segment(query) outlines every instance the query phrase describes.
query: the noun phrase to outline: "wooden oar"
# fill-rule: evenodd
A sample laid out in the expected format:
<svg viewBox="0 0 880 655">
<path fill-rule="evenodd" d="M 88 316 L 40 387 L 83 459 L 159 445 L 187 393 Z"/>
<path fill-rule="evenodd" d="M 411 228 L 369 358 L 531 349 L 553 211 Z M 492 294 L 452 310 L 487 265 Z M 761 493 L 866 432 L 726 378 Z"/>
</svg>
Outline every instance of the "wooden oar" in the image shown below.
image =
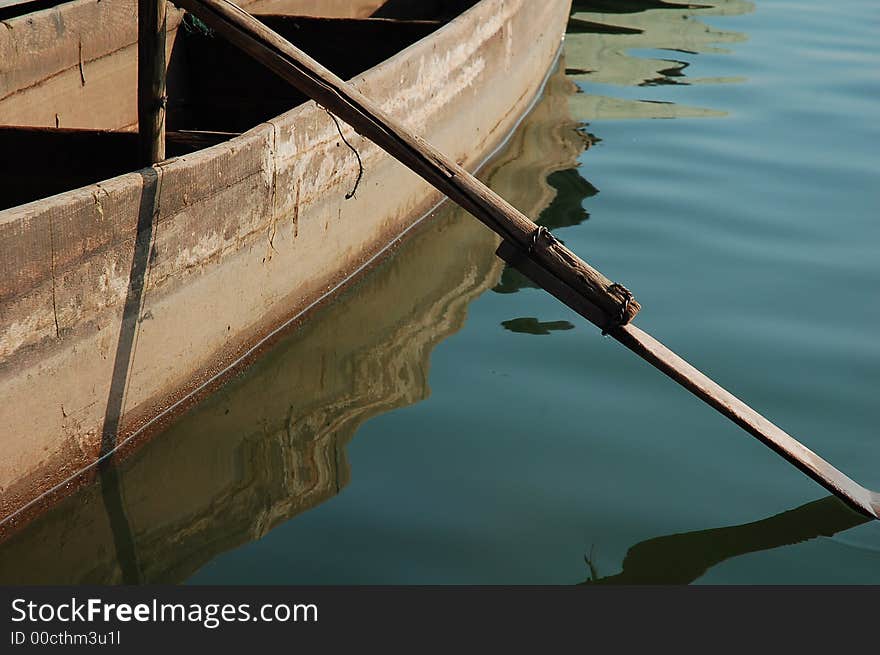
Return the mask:
<svg viewBox="0 0 880 655">
<path fill-rule="evenodd" d="M 880 495 L 858 484 L 644 332 L 629 323 L 640 308 L 628 290 L 604 277 L 555 239 L 545 228 L 539 227 L 453 161 L 410 132 L 352 86 L 342 80 L 229 0 L 172 0 L 192 13 L 207 25 L 353 127 L 487 225 L 504 239 L 497 254 L 598 327 L 743 428 L 855 509 L 873 518 L 880 518 Z"/>
</svg>

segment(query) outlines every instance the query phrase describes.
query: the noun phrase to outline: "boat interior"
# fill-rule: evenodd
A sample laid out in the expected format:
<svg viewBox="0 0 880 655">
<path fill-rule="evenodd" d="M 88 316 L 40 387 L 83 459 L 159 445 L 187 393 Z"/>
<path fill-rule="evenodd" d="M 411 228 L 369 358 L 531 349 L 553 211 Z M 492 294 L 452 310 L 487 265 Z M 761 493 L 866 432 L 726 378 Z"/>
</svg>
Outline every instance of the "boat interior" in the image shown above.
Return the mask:
<svg viewBox="0 0 880 655">
<path fill-rule="evenodd" d="M 306 101 L 306 97 L 242 52 L 210 32 L 202 23 L 187 14 L 173 36 L 167 63 L 166 157 L 178 156 L 227 140 Z M 16 155 L 0 158 L 0 211 L 138 169 L 137 125 L 102 125 L 85 128 L 46 125 L 0 125 L 0 151 Z M 431 33 L 473 5 L 479 0 L 389 0 L 373 3 L 377 7 L 366 17 L 337 16 L 327 17 L 254 12 L 256 17 L 342 78 L 349 79 L 369 69 Z M 61 3 L 36 0 L 0 8 L 0 20 L 6 20 Z M 118 93 L 136 95 L 137 80 L 133 77 L 129 88 L 118 88 Z M 4 89 L 0 99 L 16 91 Z M 54 100 L 63 105 L 63 98 Z"/>
</svg>

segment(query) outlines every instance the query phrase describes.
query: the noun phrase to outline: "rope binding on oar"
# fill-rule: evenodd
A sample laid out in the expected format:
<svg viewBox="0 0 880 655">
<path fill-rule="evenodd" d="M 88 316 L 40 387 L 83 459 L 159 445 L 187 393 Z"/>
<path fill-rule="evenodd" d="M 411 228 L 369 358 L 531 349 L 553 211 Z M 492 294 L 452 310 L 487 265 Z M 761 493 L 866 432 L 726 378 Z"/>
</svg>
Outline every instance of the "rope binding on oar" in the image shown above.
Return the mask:
<svg viewBox="0 0 880 655">
<path fill-rule="evenodd" d="M 540 238 L 544 238 L 552 245 L 558 241 L 545 226 L 538 226 L 532 233 L 530 244 L 527 251 L 529 255 L 533 254 Z"/>
<path fill-rule="evenodd" d="M 627 312 L 631 302 L 634 298 L 632 292 L 622 285 L 615 282 L 608 286 L 608 292 L 616 291 L 623 295 L 624 299 L 619 306 L 619 312 L 615 319 L 602 329 L 601 336 L 607 336 L 610 330 L 620 327 L 628 323 Z"/>
<path fill-rule="evenodd" d="M 617 314 L 612 318 L 608 322 L 602 329 L 602 335 L 607 336 L 610 330 L 626 325 L 629 321 L 628 312 L 630 305 L 635 299 L 631 291 L 619 283 L 613 282 L 607 286 L 607 291 L 611 293 L 615 293 L 622 296 L 623 300 L 619 303 Z M 553 235 L 547 227 L 540 225 L 532 232 L 527 252 L 529 256 L 533 256 L 540 240 L 543 239 L 551 246 L 559 242 L 557 238 Z"/>
</svg>

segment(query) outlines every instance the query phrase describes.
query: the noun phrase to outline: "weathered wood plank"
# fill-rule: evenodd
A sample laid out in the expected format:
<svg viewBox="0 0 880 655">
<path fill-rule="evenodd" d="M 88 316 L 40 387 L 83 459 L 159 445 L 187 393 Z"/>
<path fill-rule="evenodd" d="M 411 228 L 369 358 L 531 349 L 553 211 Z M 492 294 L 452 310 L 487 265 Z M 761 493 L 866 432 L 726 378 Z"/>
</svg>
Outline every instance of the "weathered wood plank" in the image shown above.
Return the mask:
<svg viewBox="0 0 880 655">
<path fill-rule="evenodd" d="M 138 5 L 138 117 L 140 162 L 144 167 L 165 160 L 165 119 L 167 99 L 166 94 L 166 0 L 139 0 Z"/>
</svg>

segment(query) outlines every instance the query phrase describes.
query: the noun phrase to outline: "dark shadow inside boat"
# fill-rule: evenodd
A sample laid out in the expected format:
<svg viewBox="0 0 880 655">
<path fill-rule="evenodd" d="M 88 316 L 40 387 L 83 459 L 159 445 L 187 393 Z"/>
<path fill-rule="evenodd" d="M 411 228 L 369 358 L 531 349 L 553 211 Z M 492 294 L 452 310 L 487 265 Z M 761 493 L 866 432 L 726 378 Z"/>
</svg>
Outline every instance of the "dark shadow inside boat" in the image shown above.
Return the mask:
<svg viewBox="0 0 880 655">
<path fill-rule="evenodd" d="M 834 496 L 824 498 L 758 521 L 740 525 L 662 536 L 643 541 L 631 547 L 625 556 L 621 572 L 610 576 L 600 577 L 590 556 L 584 557 L 591 574 L 582 584 L 608 584 L 641 585 L 651 584 L 682 585 L 694 582 L 714 566 L 734 557 L 795 544 L 821 537 L 828 537 L 870 521 L 867 517 L 852 510 Z"/>
<path fill-rule="evenodd" d="M 54 7 L 59 4 L 59 0 L 13 0 L 3 5 L 0 9 L 0 21 L 6 20 L 37 11 Z"/>
<path fill-rule="evenodd" d="M 414 20 L 435 19 L 445 21 L 450 20 L 476 4 L 478 0 L 388 0 L 370 16 L 377 18 L 383 18 L 407 20 Z"/>
<path fill-rule="evenodd" d="M 187 16 L 177 33 L 168 61 L 168 98 L 166 152 L 168 158 L 186 154 L 225 141 L 306 101 L 306 97 L 273 73 Z M 129 131 L 43 127 L 0 126 L 0 151 L 17 155 L 0 159 L 0 211 L 139 169 L 137 134 Z M 256 17 L 344 79 L 350 79 L 380 63 L 433 32 L 473 2 L 428 3 L 418 11 L 404 11 L 406 2 L 396 12 L 394 3 L 380 9 L 374 18 L 327 18 L 264 14 Z"/>
<path fill-rule="evenodd" d="M 182 35 L 171 52 L 169 67 L 168 128 L 173 131 L 184 129 L 242 132 L 309 99 L 260 63 L 243 54 L 239 49 L 203 28 L 188 16 L 184 19 Z M 433 19 L 408 20 L 381 18 L 325 18 L 259 14 L 260 20 L 342 78 L 349 79 L 384 61 L 439 28 L 444 21 Z"/>
</svg>

